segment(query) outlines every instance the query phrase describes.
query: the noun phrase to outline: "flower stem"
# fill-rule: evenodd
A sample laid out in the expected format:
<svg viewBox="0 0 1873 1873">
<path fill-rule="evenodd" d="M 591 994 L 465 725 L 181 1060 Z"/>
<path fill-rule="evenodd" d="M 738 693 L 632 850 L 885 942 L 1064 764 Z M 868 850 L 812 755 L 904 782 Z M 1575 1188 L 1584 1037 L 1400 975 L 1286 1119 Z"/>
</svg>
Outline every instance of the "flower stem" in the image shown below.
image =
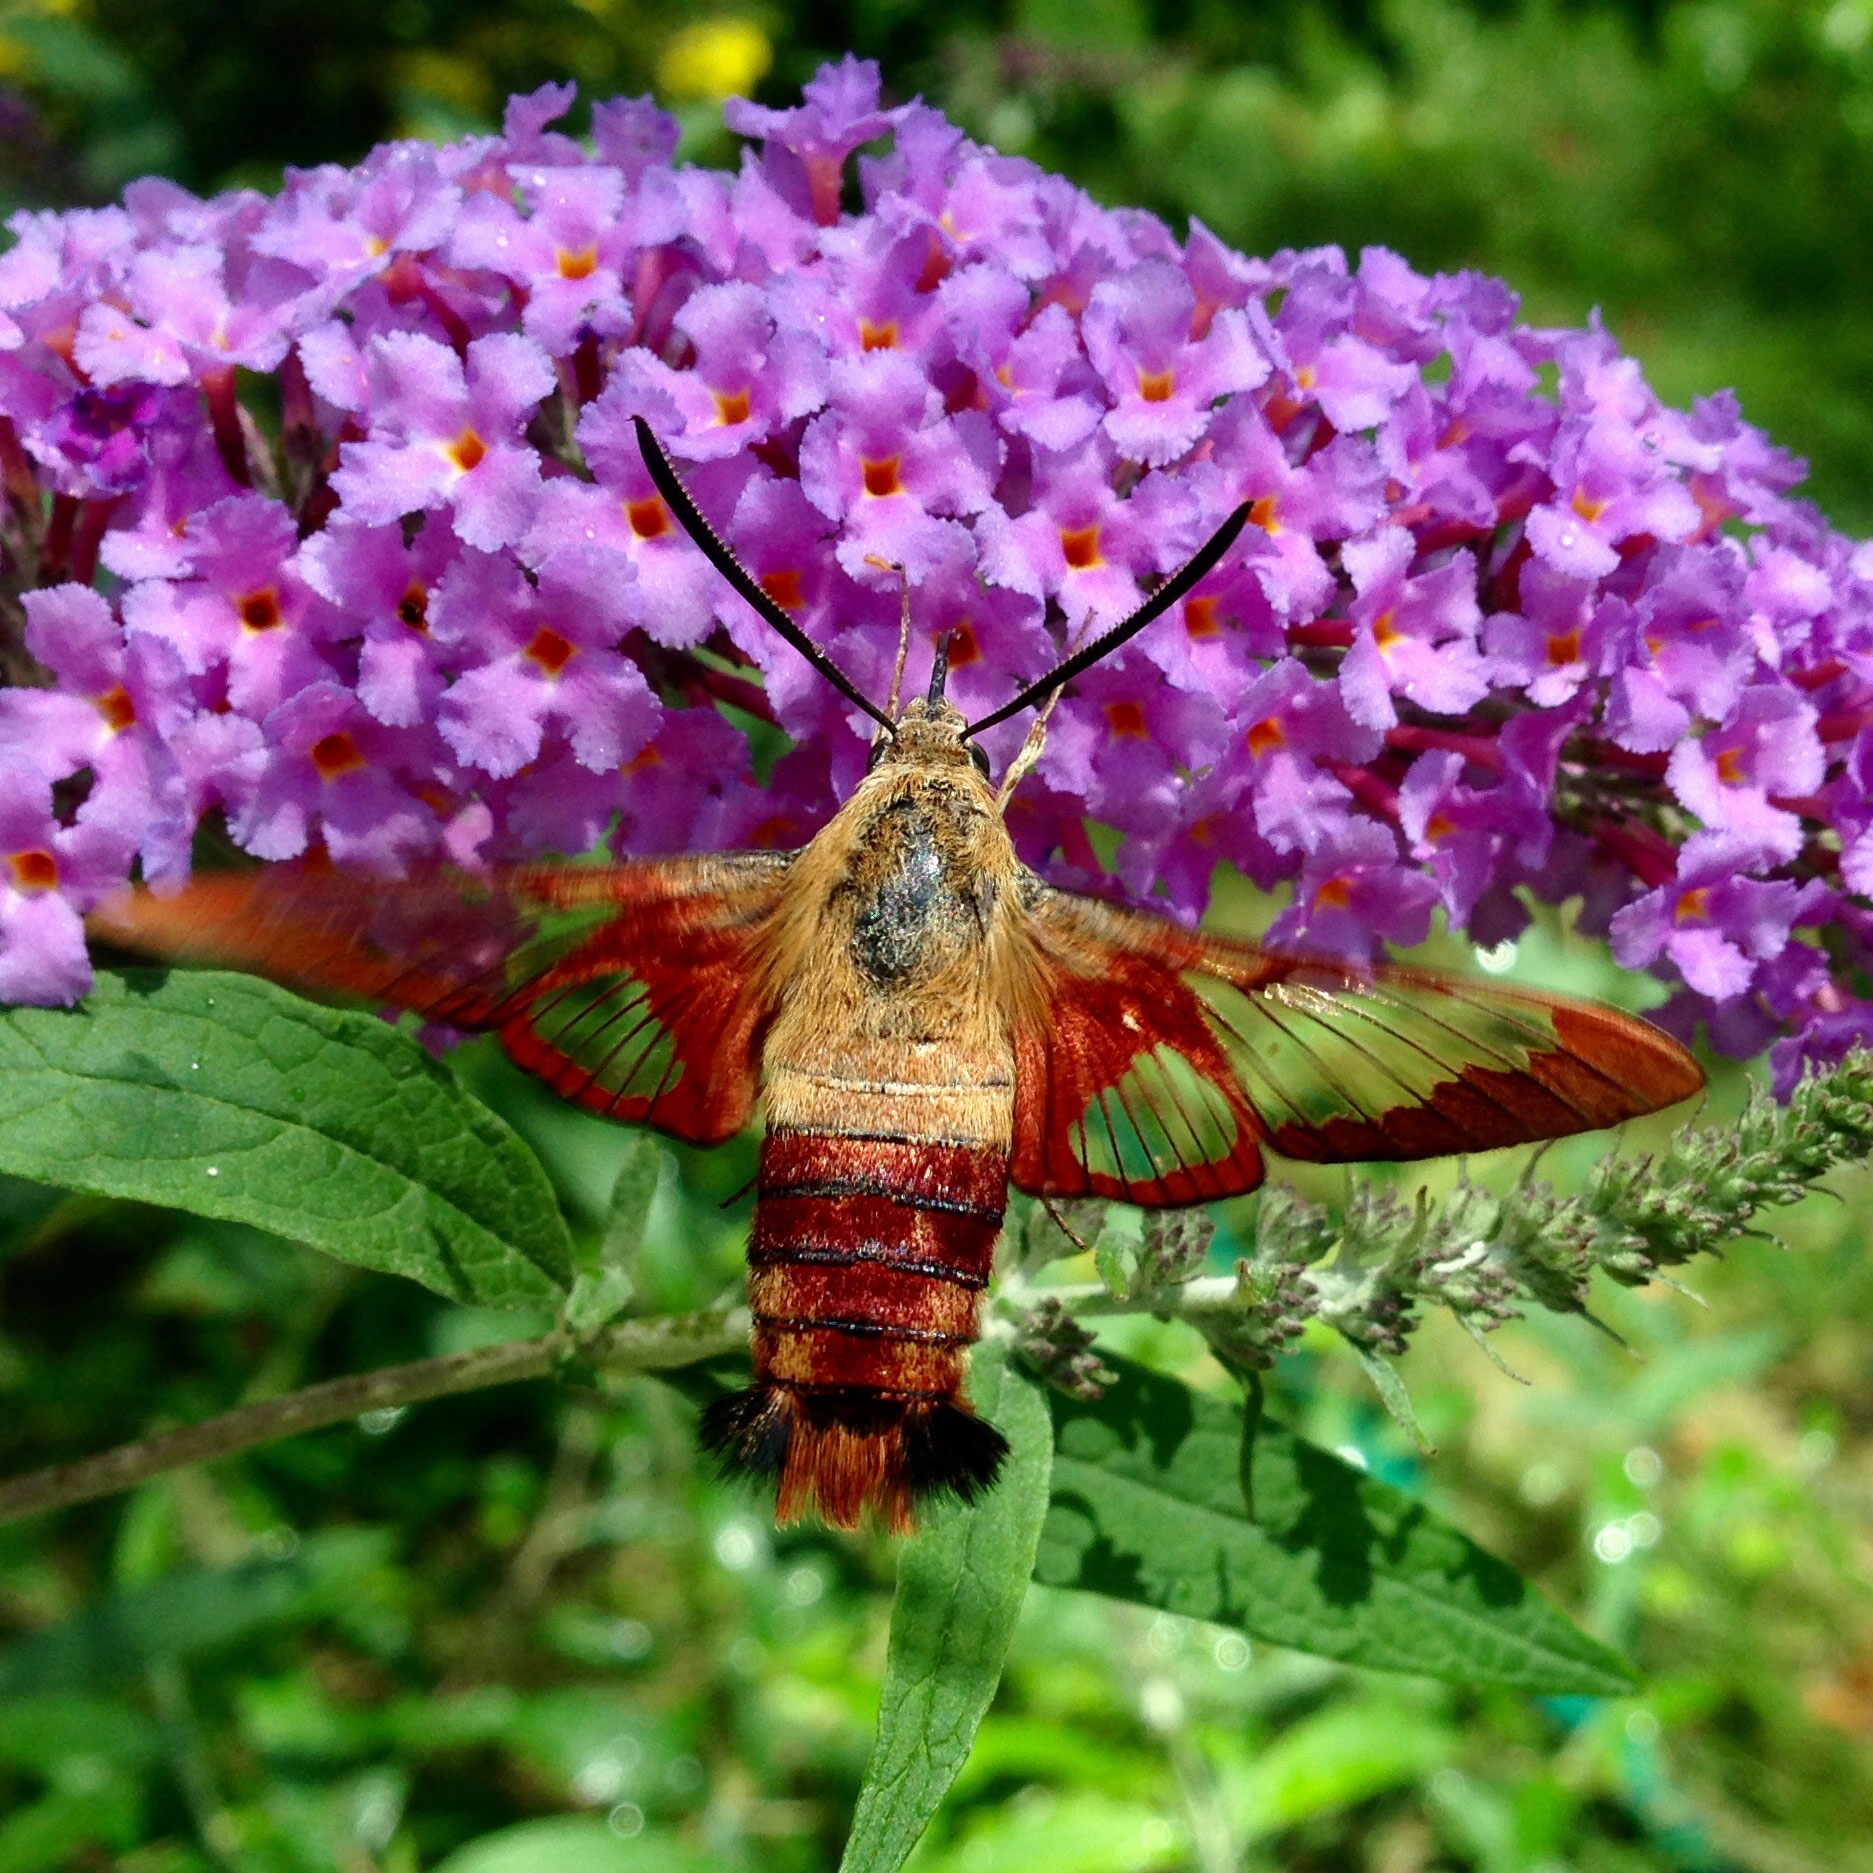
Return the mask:
<svg viewBox="0 0 1873 1873">
<path fill-rule="evenodd" d="M 367 1411 L 394 1409 L 435 1398 L 545 1376 L 569 1356 L 581 1356 L 611 1371 L 656 1371 L 697 1363 L 744 1346 L 749 1325 L 743 1310 L 720 1311 L 622 1322 L 582 1341 L 560 1332 L 352 1375 L 237 1408 L 221 1416 L 0 1482 L 0 1524 L 128 1489 L 165 1472 L 357 1417 Z"/>
</svg>

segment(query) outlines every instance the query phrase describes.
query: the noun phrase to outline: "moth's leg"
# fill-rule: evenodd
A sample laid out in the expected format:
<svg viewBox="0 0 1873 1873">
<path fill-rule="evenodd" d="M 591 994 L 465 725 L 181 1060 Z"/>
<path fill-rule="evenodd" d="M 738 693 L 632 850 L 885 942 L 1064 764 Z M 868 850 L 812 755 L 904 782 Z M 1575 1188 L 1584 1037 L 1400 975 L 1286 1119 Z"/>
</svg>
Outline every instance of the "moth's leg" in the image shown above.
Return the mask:
<svg viewBox="0 0 1873 1873">
<path fill-rule="evenodd" d="M 1046 1214 L 1060 1231 L 1070 1240 L 1081 1253 L 1092 1254 L 1093 1250 L 1074 1230 L 1050 1198 L 1043 1196 L 1040 1200 Z"/>
<path fill-rule="evenodd" d="M 1056 689 L 1048 698 L 1033 723 L 1023 744 L 1005 774 L 997 794 L 996 807 L 998 813 L 1004 813 L 1010 797 L 1022 778 L 1034 768 L 1044 751 L 1049 720 L 1063 693 Z"/>
</svg>

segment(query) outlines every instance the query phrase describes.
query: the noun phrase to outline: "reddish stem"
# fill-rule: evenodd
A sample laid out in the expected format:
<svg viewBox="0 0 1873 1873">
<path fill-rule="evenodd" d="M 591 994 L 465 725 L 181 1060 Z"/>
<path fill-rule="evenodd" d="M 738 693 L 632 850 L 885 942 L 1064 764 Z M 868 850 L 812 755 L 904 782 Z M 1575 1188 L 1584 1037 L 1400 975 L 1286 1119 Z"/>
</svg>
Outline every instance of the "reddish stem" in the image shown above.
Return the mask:
<svg viewBox="0 0 1873 1873">
<path fill-rule="evenodd" d="M 579 342 L 572 359 L 573 390 L 577 402 L 583 406 L 595 400 L 601 392 L 604 384 L 604 371 L 596 335 L 588 333 Z"/>
<path fill-rule="evenodd" d="M 17 433 L 10 418 L 0 417 L 0 472 L 3 476 L 6 492 L 24 512 L 36 519 L 39 513 L 40 491 L 35 472 L 19 441 Z"/>
<path fill-rule="evenodd" d="M 654 687 L 679 689 L 688 704 L 722 702 L 764 721 L 778 723 L 764 687 L 749 679 L 717 668 L 685 651 L 672 651 L 658 645 L 640 630 L 629 633 L 624 648 L 641 666 Z"/>
<path fill-rule="evenodd" d="M 1595 822 L 1590 829 L 1592 836 L 1602 849 L 1621 862 L 1649 887 L 1656 888 L 1669 884 L 1677 873 L 1677 851 L 1662 836 L 1639 824 L 1602 819 Z"/>
<path fill-rule="evenodd" d="M 712 700 L 724 702 L 761 720 L 778 724 L 765 689 L 751 680 L 717 670 L 707 665 L 696 663 L 688 674 L 688 684 Z"/>
<path fill-rule="evenodd" d="M 1414 530 L 1417 553 L 1425 554 L 1451 546 L 1473 546 L 1487 537 L 1487 532 L 1471 523 L 1455 520 L 1444 520 L 1436 524 Z M 1424 508 L 1424 512 L 1428 518 L 1429 510 Z M 1403 521 L 1399 524 L 1414 524 Z"/>
<path fill-rule="evenodd" d="M 1830 658 L 1821 664 L 1805 669 L 1791 669 L 1785 672 L 1789 680 L 1800 687 L 1811 691 L 1823 687 L 1848 673 L 1848 667 L 1837 658 Z"/>
<path fill-rule="evenodd" d="M 90 499 L 84 502 L 74 530 L 71 548 L 70 577 L 79 583 L 90 584 L 94 578 L 102 539 L 111 519 L 124 500 L 123 495 Z"/>
<path fill-rule="evenodd" d="M 218 451 L 231 477 L 242 487 L 251 487 L 251 476 L 237 398 L 233 367 L 228 367 L 203 376 L 202 386 Z"/>
<path fill-rule="evenodd" d="M 1356 798 L 1388 820 L 1396 822 L 1398 818 L 1398 792 L 1371 772 L 1352 763 L 1335 762 L 1330 765 L 1334 774 Z"/>
<path fill-rule="evenodd" d="M 1821 717 L 1817 724 L 1817 734 L 1823 742 L 1846 741 L 1851 740 L 1873 721 L 1873 714 L 1864 703 L 1853 708 L 1831 712 Z"/>
<path fill-rule="evenodd" d="M 1653 780 L 1662 779 L 1667 771 L 1669 758 L 1666 754 L 1631 751 L 1611 741 L 1589 738 L 1578 744 L 1578 758 L 1601 766 L 1612 767 Z"/>
<path fill-rule="evenodd" d="M 80 504 L 77 497 L 60 494 L 54 496 L 51 513 L 39 561 L 38 584 L 45 586 L 63 582 L 69 576 L 73 535 Z"/>
<path fill-rule="evenodd" d="M 1447 751 L 1459 754 L 1469 763 L 1500 773 L 1505 765 L 1496 737 L 1456 731 L 1446 731 L 1401 723 L 1386 733 L 1388 748 L 1404 752 Z"/>
<path fill-rule="evenodd" d="M 1819 795 L 1811 794 L 1804 796 L 1792 796 L 1774 795 L 1769 796 L 1770 803 L 1777 808 L 1818 822 L 1827 823 L 1829 816 L 1827 802 Z"/>
<path fill-rule="evenodd" d="M 425 277 L 419 277 L 416 287 L 416 294 L 442 327 L 450 344 L 459 356 L 465 357 L 472 336 L 466 320 L 445 300 L 437 287 Z"/>
<path fill-rule="evenodd" d="M 1287 633 L 1290 644 L 1313 648 L 1346 649 L 1354 642 L 1354 629 L 1349 620 L 1323 620 L 1316 623 L 1290 626 Z"/>
</svg>

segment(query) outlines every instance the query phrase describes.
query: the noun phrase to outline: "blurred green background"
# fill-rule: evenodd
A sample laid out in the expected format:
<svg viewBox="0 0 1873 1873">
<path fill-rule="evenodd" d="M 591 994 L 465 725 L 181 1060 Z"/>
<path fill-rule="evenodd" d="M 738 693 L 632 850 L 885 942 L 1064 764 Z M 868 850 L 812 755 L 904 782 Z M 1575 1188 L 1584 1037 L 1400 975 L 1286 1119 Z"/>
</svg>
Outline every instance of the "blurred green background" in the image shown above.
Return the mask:
<svg viewBox="0 0 1873 1873">
<path fill-rule="evenodd" d="M 779 103 L 821 58 L 856 49 L 993 143 L 1249 247 L 1386 241 L 1423 267 L 1480 266 L 1508 277 L 1537 321 L 1580 322 L 1596 304 L 1673 400 L 1735 384 L 1747 413 L 1813 462 L 1815 498 L 1845 527 L 1873 526 L 1873 0 L 1557 6 L 1109 0 L 884 0 L 725 12 L 597 0 L 20 0 L 0 5 L 0 194 L 8 206 L 99 202 L 148 169 L 202 188 L 276 181 L 283 165 L 353 159 L 384 134 L 453 135 L 495 124 L 506 92 L 572 75 L 590 97 L 655 88 L 684 119 L 688 155 L 730 161 L 718 98 L 746 86 Z M 707 1476 L 680 1393 L 646 1382 L 522 1387 L 363 1420 L 0 1534 L 0 1873 L 67 1867 L 146 1873 L 641 1873 L 831 1869 L 868 1749 L 893 1568 L 888 1543 L 771 1530 L 761 1502 Z M 1873 1873 L 1873 1178 L 1859 1175 L 1689 1278 L 1707 1306 L 1664 1290 L 1602 1297 L 1607 1327 L 1542 1318 L 1499 1336 L 1518 1386 L 1446 1324 L 1427 1327 L 1405 1369 L 1439 1456 L 1413 1458 L 1343 1355 L 1310 1340 L 1274 1374 L 1275 1409 L 1435 1501 L 1642 1664 L 1649 1689 L 1623 1702 L 1541 1702 L 1361 1674 L 1249 1645 L 1238 1636 L 1037 1588 L 975 1758 L 919 1863 L 922 1873 Z M 15 1471 L 347 1371 L 540 1328 L 467 1310 L 246 1231 L 0 1184 L 0 1470 Z M 751 1167 L 743 1147 L 669 1157 L 652 1230 L 656 1306 L 703 1305 L 736 1279 L 747 1206 L 721 1208 Z M 596 1228 L 621 1140 L 472 1051 L 479 1087 L 538 1143 L 575 1217 Z M 1599 950 L 1552 929 L 1522 947 L 1531 980 L 1617 998 L 1630 989 Z M 1114 1331 L 1173 1370 L 1210 1375 L 1193 1340 L 1148 1323 Z M 1605 1141 L 1552 1153 L 1562 1179 Z"/>
</svg>

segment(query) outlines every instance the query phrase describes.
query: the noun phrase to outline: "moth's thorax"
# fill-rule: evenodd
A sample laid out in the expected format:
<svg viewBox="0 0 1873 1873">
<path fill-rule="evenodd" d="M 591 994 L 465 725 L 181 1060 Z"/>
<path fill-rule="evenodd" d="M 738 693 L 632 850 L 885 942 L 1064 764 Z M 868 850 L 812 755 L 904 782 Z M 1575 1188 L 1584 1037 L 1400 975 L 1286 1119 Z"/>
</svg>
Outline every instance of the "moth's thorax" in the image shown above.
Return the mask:
<svg viewBox="0 0 1873 1873">
<path fill-rule="evenodd" d="M 990 790 L 960 739 L 961 718 L 945 706 L 915 703 L 857 793 L 797 860 L 773 934 L 778 1008 L 765 1045 L 769 1125 L 1006 1143 L 1012 1114 L 1011 961 L 1021 939 L 1014 901 L 1020 869 Z"/>
</svg>

